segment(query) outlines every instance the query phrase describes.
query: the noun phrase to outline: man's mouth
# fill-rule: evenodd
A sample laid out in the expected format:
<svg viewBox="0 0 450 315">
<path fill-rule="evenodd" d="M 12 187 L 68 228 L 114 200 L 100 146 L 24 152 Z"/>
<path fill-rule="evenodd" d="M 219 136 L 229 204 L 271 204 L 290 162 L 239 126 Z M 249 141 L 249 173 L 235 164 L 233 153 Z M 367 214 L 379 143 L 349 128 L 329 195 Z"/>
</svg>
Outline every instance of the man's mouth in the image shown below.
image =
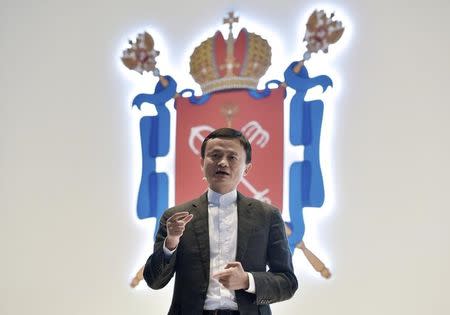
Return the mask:
<svg viewBox="0 0 450 315">
<path fill-rule="evenodd" d="M 216 173 L 216 175 L 228 175 L 230 174 L 225 171 L 221 170 L 217 170 Z"/>
</svg>

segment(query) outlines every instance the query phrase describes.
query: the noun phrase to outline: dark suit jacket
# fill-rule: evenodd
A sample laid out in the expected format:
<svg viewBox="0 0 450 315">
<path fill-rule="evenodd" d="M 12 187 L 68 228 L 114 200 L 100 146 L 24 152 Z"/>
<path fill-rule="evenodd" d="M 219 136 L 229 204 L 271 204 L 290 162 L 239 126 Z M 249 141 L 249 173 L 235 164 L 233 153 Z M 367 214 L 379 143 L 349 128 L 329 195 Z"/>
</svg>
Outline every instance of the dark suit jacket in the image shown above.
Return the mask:
<svg viewBox="0 0 450 315">
<path fill-rule="evenodd" d="M 166 210 L 161 218 L 159 228 L 154 246 L 154 251 L 146 263 L 144 270 L 144 278 L 149 286 L 154 289 L 159 289 L 165 286 L 175 273 L 175 283 L 172 303 L 168 314 L 202 314 L 209 281 L 210 268 L 207 194 L 205 192 L 200 198 Z M 256 294 L 247 293 L 243 290 L 234 291 L 240 314 L 271 314 L 269 304 L 291 298 L 299 285 L 293 271 L 291 254 L 286 237 L 284 223 L 278 210 L 272 206 L 254 199 L 248 198 L 238 193 L 237 200 L 238 222 L 238 229 L 236 261 L 241 262 L 244 270 L 252 273 L 255 281 Z M 175 213 L 180 211 L 188 211 L 193 214 L 193 219 L 188 223 L 175 253 L 167 261 L 163 251 L 163 245 L 166 234 L 166 220 Z"/>
</svg>

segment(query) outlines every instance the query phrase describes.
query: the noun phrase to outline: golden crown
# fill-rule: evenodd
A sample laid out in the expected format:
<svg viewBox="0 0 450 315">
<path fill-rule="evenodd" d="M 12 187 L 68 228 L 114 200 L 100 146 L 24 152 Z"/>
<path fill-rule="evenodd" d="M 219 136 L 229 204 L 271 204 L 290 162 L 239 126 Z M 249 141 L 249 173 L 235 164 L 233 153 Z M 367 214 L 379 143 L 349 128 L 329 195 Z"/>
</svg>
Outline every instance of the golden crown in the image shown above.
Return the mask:
<svg viewBox="0 0 450 315">
<path fill-rule="evenodd" d="M 267 41 L 260 36 L 249 32 L 244 27 L 239 33 L 237 39 L 233 38 L 232 29 L 233 23 L 238 22 L 239 18 L 234 16 L 233 12 L 229 12 L 228 18 L 223 19 L 224 24 L 229 24 L 229 34 L 226 41 L 219 30 L 211 37 L 204 41 L 194 49 L 190 59 L 190 73 L 194 79 L 201 87 L 203 94 L 225 89 L 246 88 L 256 89 L 260 78 L 264 75 L 271 63 L 271 48 Z"/>
</svg>

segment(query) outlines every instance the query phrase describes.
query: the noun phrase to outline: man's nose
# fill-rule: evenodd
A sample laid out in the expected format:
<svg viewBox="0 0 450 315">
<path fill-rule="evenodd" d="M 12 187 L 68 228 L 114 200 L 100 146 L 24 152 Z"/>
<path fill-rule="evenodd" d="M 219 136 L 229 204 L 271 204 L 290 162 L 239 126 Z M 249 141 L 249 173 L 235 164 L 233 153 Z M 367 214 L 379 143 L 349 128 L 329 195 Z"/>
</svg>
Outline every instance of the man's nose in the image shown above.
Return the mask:
<svg viewBox="0 0 450 315">
<path fill-rule="evenodd" d="M 221 167 L 228 167 L 228 160 L 227 162 L 226 158 L 222 158 L 221 160 L 220 158 L 218 165 Z"/>
</svg>

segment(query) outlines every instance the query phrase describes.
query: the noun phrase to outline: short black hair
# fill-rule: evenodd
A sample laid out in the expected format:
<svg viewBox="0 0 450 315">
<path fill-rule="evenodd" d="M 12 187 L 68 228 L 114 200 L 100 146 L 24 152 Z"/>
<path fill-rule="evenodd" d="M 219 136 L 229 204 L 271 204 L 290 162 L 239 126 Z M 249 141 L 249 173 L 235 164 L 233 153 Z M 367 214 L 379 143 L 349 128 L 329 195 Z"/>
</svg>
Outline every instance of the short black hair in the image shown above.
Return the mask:
<svg viewBox="0 0 450 315">
<path fill-rule="evenodd" d="M 230 128 L 221 128 L 213 131 L 203 140 L 201 148 L 201 156 L 203 160 L 205 157 L 205 151 L 207 142 L 211 139 L 219 138 L 232 139 L 238 139 L 243 147 L 246 154 L 246 164 L 250 164 L 251 160 L 252 151 L 250 142 L 247 139 L 240 131 Z"/>
</svg>

